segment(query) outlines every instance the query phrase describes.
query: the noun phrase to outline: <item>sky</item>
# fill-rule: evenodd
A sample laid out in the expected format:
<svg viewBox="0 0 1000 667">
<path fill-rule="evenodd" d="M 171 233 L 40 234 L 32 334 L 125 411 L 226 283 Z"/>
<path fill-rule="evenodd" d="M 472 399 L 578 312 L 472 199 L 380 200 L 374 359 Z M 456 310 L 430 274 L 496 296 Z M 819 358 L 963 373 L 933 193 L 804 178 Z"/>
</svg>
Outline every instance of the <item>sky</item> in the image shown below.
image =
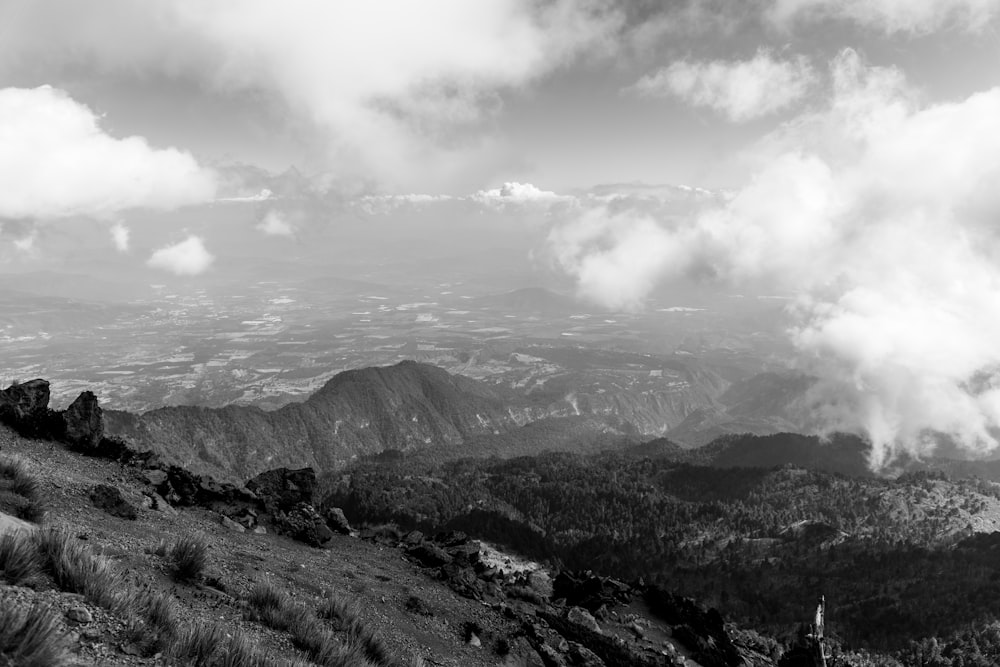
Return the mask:
<svg viewBox="0 0 1000 667">
<path fill-rule="evenodd" d="M 575 0 L 374 0 L 369 2 L 172 0 L 131 1 L 0 0 L 0 271 L 28 265 L 85 266 L 82 257 L 154 280 L 157 275 L 206 280 L 251 254 L 290 261 L 325 244 L 354 253 L 377 236 L 423 240 L 422 252 L 442 247 L 456 257 L 489 240 L 558 272 L 584 300 L 636 311 L 663 285 L 685 284 L 790 296 L 788 337 L 798 367 L 820 378 L 807 400 L 818 430 L 860 430 L 872 440 L 875 467 L 902 451 L 926 455 L 942 432 L 975 453 L 1000 447 L 1000 233 L 1000 0 Z"/>
</svg>

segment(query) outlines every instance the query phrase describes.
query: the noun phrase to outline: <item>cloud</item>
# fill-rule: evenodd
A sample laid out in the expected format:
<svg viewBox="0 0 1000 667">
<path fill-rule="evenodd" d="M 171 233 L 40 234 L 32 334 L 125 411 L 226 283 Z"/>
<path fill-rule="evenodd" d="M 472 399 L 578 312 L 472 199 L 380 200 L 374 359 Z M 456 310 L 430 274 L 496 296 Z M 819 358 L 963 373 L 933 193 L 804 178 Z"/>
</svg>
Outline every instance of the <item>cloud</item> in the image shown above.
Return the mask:
<svg viewBox="0 0 1000 667">
<path fill-rule="evenodd" d="M 45 72 L 92 71 L 125 78 L 153 74 L 186 78 L 220 94 L 249 93 L 263 97 L 289 116 L 291 128 L 310 127 L 332 170 L 375 176 L 395 188 L 439 183 L 467 172 L 471 161 L 488 160 L 495 148 L 481 141 L 483 123 L 502 107 L 502 95 L 522 88 L 584 54 L 609 51 L 624 17 L 606 0 L 497 0 L 485 4 L 456 0 L 435 0 L 431 5 L 403 0 L 355 3 L 326 2 L 322 0 L 249 0 L 241 3 L 153 0 L 137 5 L 129 0 L 110 0 L 98 11 L 57 0 L 13 0 L 0 9 L 0 24 L 7 28 L 0 49 L 0 66 L 33 66 Z"/>
<path fill-rule="evenodd" d="M 173 245 L 163 247 L 154 251 L 148 260 L 147 265 L 153 268 L 164 270 L 182 276 L 189 276 L 198 275 L 208 269 L 215 259 L 205 247 L 201 238 L 196 236 L 190 236 L 185 240 Z"/>
<path fill-rule="evenodd" d="M 674 264 L 669 260 L 678 247 L 670 233 L 661 227 L 652 218 L 632 215 L 610 215 L 602 210 L 590 210 L 572 223 L 554 228 L 548 238 L 558 265 L 575 278 L 580 292 L 592 300 L 615 310 L 635 310 L 641 308 L 644 300 L 655 285 L 673 271 Z"/>
<path fill-rule="evenodd" d="M 77 215 L 99 216 L 134 207 L 167 209 L 208 200 L 213 196 L 214 184 L 211 172 L 200 167 L 190 154 L 173 149 L 153 149 L 142 137 L 114 138 L 103 131 L 94 112 L 58 89 L 44 86 L 34 89 L 8 88 L 0 90 L 0 175 L 0 216 L 15 218 L 55 218 Z"/>
<path fill-rule="evenodd" d="M 279 211 L 275 209 L 271 209 L 265 215 L 262 221 L 255 228 L 268 236 L 284 236 L 289 237 L 295 235 L 295 228 L 285 216 Z"/>
<path fill-rule="evenodd" d="M 575 197 L 568 195 L 561 195 L 551 191 L 543 190 L 529 183 L 507 182 L 497 189 L 481 190 L 470 196 L 471 200 L 487 206 L 496 207 L 539 204 L 546 205 L 575 201 Z"/>
<path fill-rule="evenodd" d="M 695 106 L 710 108 L 735 122 L 743 122 L 786 109 L 802 98 L 816 82 L 816 76 L 807 59 L 801 56 L 791 60 L 778 60 L 767 49 L 760 49 L 753 58 L 745 61 L 726 61 L 694 62 L 683 60 L 644 77 L 627 90 L 646 97 L 675 97 Z"/>
<path fill-rule="evenodd" d="M 126 226 L 121 223 L 117 223 L 111 227 L 110 232 L 113 241 L 116 248 L 119 252 L 127 252 L 129 248 L 130 231 Z"/>
<path fill-rule="evenodd" d="M 1000 12 L 1000 1 L 996 0 L 774 0 L 768 11 L 769 18 L 779 25 L 786 27 L 798 21 L 814 22 L 831 18 L 845 20 L 889 34 L 906 33 L 915 35 L 926 34 L 945 29 L 954 29 L 971 32 L 981 32 Z"/>
<path fill-rule="evenodd" d="M 825 108 L 799 116 L 756 146 L 760 167 L 752 180 L 723 205 L 683 219 L 662 219 L 642 212 L 590 213 L 554 228 L 549 240 L 555 257 L 588 297 L 616 307 L 639 304 L 658 282 L 695 277 L 742 289 L 748 283 L 799 294 L 790 314 L 795 320 L 788 337 L 798 351 L 798 366 L 820 378 L 805 400 L 818 431 L 842 430 L 863 433 L 872 441 L 872 466 L 885 466 L 901 453 L 928 455 L 942 434 L 972 452 L 994 451 L 1000 444 L 1000 232 L 996 227 L 1000 205 L 1000 87 L 954 102 L 921 106 L 898 70 L 869 67 L 849 49 L 831 63 L 832 96 Z"/>
</svg>

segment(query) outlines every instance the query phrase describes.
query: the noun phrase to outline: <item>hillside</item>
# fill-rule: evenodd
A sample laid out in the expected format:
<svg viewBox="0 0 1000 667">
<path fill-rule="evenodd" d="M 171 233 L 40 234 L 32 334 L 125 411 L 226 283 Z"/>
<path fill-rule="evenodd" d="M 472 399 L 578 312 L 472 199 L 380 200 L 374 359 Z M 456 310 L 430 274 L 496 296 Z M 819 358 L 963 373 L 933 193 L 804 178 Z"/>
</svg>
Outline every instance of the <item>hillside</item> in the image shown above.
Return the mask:
<svg viewBox="0 0 1000 667">
<path fill-rule="evenodd" d="M 312 466 L 322 470 L 336 470 L 357 457 L 389 450 L 411 450 L 434 446 L 460 446 L 467 438 L 510 431 L 546 413 L 516 392 L 455 375 L 431 365 L 406 361 L 393 366 L 367 368 L 340 373 L 304 402 L 290 404 L 270 413 L 253 407 L 232 406 L 216 409 L 183 406 L 157 409 L 138 415 L 109 410 L 107 417 L 108 434 L 125 437 L 137 447 L 153 451 L 188 468 L 229 478 L 246 479 L 261 471 L 281 465 Z"/>
<path fill-rule="evenodd" d="M 106 439 L 86 456 L 74 450 L 84 447 L 68 427 L 62 440 L 28 439 L 0 424 L 0 663 L 43 666 L 140 665 L 227 667 L 371 667 L 564 665 L 582 667 L 712 667 L 737 663 L 752 667 L 774 667 L 780 644 L 725 623 L 719 614 L 655 586 L 555 571 L 514 559 L 454 531 L 429 537 L 384 525 L 352 530 L 339 512 L 323 509 L 325 534 L 311 532 L 317 546 L 304 545 L 293 517 L 314 516 L 312 470 L 273 470 L 240 488 L 197 476 Z M 0 392 L 0 404 L 15 407 L 17 429 L 39 433 L 63 420 L 72 428 L 70 413 L 45 412 L 42 380 L 24 390 Z M 10 517 L 8 511 L 29 516 L 29 523 Z M 22 500 L 30 499 L 31 513 L 24 514 Z"/>
<path fill-rule="evenodd" d="M 467 460 L 438 465 L 357 466 L 328 481 L 327 502 L 343 507 L 350 516 L 423 529 L 433 526 L 461 529 L 536 557 L 555 559 L 570 567 L 665 584 L 710 603 L 750 627 L 779 637 L 801 617 L 803 595 L 825 593 L 838 637 L 850 646 L 893 652 L 906 651 L 910 641 L 946 636 L 1000 616 L 1000 575 L 995 562 L 995 539 L 1000 529 L 1000 486 L 980 480 L 947 479 L 942 473 L 918 472 L 891 479 L 814 471 L 788 464 L 774 468 L 693 465 L 676 460 L 689 455 L 665 444 L 589 456 L 550 454 L 504 460 Z"/>
</svg>

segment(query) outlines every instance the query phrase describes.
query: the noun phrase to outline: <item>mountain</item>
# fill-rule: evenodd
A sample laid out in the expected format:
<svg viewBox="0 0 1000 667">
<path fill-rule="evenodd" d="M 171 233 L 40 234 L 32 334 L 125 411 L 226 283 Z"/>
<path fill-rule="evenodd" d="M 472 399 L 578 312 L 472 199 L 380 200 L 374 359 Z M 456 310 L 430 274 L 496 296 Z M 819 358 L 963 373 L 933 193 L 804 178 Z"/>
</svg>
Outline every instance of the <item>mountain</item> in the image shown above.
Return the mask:
<svg viewBox="0 0 1000 667">
<path fill-rule="evenodd" d="M 225 477 L 247 478 L 263 470 L 281 465 L 312 466 L 322 470 L 336 470 L 355 458 L 391 449 L 405 451 L 443 445 L 458 447 L 469 437 L 504 433 L 545 415 L 543 410 L 512 390 L 454 375 L 434 366 L 405 360 L 393 366 L 346 371 L 335 376 L 305 402 L 289 404 L 270 413 L 254 407 L 230 406 L 218 409 L 185 406 L 161 408 L 138 415 L 123 412 L 107 411 L 107 433 L 124 437 L 139 448 L 151 450 L 172 461 L 198 471 Z"/>
</svg>

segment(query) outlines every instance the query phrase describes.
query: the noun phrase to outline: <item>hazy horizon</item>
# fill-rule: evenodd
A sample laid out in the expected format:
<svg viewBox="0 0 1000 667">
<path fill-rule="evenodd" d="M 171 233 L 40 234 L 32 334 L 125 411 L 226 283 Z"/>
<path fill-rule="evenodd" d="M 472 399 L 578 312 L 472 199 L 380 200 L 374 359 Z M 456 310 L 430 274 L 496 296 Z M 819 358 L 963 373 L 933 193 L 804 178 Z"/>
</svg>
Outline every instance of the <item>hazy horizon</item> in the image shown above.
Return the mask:
<svg viewBox="0 0 1000 667">
<path fill-rule="evenodd" d="M 872 441 L 875 465 L 900 453 L 929 454 L 942 434 L 977 455 L 1000 448 L 1000 188 L 1000 82 L 992 65 L 1000 59 L 1000 0 L 890 1 L 781 0 L 652 2 L 528 0 L 340 5 L 324 3 L 109 2 L 101 4 L 8 0 L 0 5 L 0 284 L 9 310 L 0 313 L 9 373 L 27 369 L 83 380 L 114 357 L 195 359 L 194 378 L 239 357 L 190 352 L 191 341 L 240 339 L 239 328 L 276 326 L 287 346 L 322 329 L 311 341 L 392 339 L 394 345 L 448 335 L 453 351 L 501 336 L 669 354 L 697 352 L 722 377 L 778 368 L 818 378 L 802 399 L 811 429 L 859 432 Z M 473 299 L 539 286 L 580 303 L 577 321 L 555 308 L 541 318 L 528 310 L 491 311 L 448 328 L 463 298 Z M 327 375 L 347 364 L 387 358 L 372 342 L 369 356 L 318 351 L 296 361 Z M 144 321 L 158 333 L 163 349 L 138 343 Z M 35 299 L 48 296 L 104 306 L 70 306 Z M 253 353 L 275 348 L 259 333 Z M 278 353 L 253 371 L 282 364 Z M 393 298 L 380 312 L 370 301 Z"/>
</svg>

